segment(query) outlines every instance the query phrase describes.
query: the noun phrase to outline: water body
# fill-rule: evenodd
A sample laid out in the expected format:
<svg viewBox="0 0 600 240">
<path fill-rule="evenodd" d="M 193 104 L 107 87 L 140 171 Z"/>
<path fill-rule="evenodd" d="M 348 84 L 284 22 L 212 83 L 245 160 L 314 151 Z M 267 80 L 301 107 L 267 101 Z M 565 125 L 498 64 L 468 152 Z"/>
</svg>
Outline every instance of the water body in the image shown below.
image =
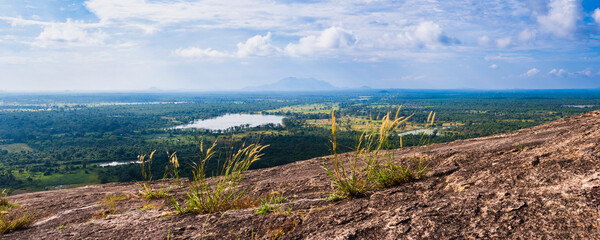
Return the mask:
<svg viewBox="0 0 600 240">
<path fill-rule="evenodd" d="M 427 133 L 425 134 L 429 135 L 433 134 L 434 129 L 435 130 L 438 130 L 450 128 L 449 126 L 444 126 L 446 127 L 439 127 L 433 128 L 428 131 L 426 130 L 428 129 L 419 129 L 408 131 L 398 134 L 398 136 L 402 136 L 410 134 L 421 134 L 427 131 Z"/>
<path fill-rule="evenodd" d="M 233 127 L 242 126 L 248 125 L 250 127 L 254 127 L 269 124 L 281 125 L 282 121 L 285 117 L 281 116 L 271 115 L 249 114 L 227 114 L 222 116 L 214 118 L 202 120 L 196 120 L 189 124 L 177 126 L 172 129 L 187 129 L 192 128 L 214 130 L 226 130 Z"/>
<path fill-rule="evenodd" d="M 132 164 L 138 164 L 141 162 L 137 161 L 131 161 L 121 162 L 113 161 L 115 162 L 111 162 L 98 164 L 98 166 L 103 167 L 107 167 L 123 165 Z"/>
</svg>

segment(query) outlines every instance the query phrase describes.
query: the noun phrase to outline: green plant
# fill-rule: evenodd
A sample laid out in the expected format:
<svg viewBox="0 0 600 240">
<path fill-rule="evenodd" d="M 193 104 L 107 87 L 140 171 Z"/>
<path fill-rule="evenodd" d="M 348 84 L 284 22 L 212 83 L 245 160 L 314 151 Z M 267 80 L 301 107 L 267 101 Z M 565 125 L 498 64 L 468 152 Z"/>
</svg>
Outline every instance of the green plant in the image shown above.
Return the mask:
<svg viewBox="0 0 600 240">
<path fill-rule="evenodd" d="M 11 232 L 17 230 L 26 228 L 35 220 L 35 215 L 29 212 L 25 209 L 17 209 L 19 210 L 5 211 L 0 211 L 0 235 Z"/>
<path fill-rule="evenodd" d="M 407 181 L 420 178 L 428 171 L 426 162 L 426 154 L 418 157 L 414 154 L 412 163 L 404 167 L 398 163 L 393 151 L 389 151 L 391 147 L 390 139 L 394 134 L 394 130 L 400 125 L 410 119 L 413 115 L 406 117 L 398 117 L 401 107 L 399 107 L 392 120 L 389 113 L 382 118 L 380 125 L 376 127 L 372 119 L 368 122 L 369 127 L 358 138 L 358 142 L 352 153 L 342 156 L 338 155 L 337 130 L 335 111 L 331 115 L 332 123 L 331 127 L 332 131 L 332 136 L 331 140 L 332 146 L 333 158 L 329 166 L 324 161 L 324 168 L 332 180 L 332 185 L 335 192 L 325 197 L 331 201 L 338 201 L 347 197 L 358 197 L 364 195 L 375 187 L 388 187 L 397 185 Z M 430 112 L 427 121 L 427 128 L 421 137 L 419 144 L 429 146 L 429 138 L 424 138 L 433 125 L 436 113 Z M 400 147 L 402 147 L 402 139 L 400 136 Z"/>
<path fill-rule="evenodd" d="M 144 180 L 143 182 L 136 182 L 141 189 L 140 194 L 148 199 L 155 199 L 164 198 L 168 196 L 167 190 L 161 185 L 159 189 L 157 190 L 152 189 L 151 185 L 152 177 L 151 166 L 153 157 L 156 151 L 153 151 L 146 160 L 146 155 L 138 155 L 138 161 L 140 164 L 142 176 Z M 176 155 L 175 158 L 176 160 Z"/>
<path fill-rule="evenodd" d="M 362 196 L 372 189 L 375 185 L 374 181 L 381 158 L 384 157 L 384 152 L 389 145 L 389 138 L 394 128 L 408 120 L 412 115 L 408 117 L 398 117 L 401 108 L 399 107 L 393 120 L 390 119 L 390 113 L 383 117 L 379 128 L 375 127 L 372 119 L 370 120 L 369 129 L 363 132 L 358 139 L 358 142 L 352 153 L 342 157 L 338 154 L 337 131 L 335 112 L 332 110 L 331 119 L 332 140 L 331 138 L 333 156 L 332 167 L 328 167 L 324 162 L 324 167 L 326 171 L 331 178 L 336 194 L 333 198 Z"/>
<path fill-rule="evenodd" d="M 172 200 L 172 204 L 175 209 L 177 213 L 182 214 L 186 212 L 185 210 L 178 202 L 174 197 L 175 196 L 171 196 Z"/>
<path fill-rule="evenodd" d="M 251 206 L 253 204 L 248 198 L 244 198 L 245 189 L 240 189 L 240 184 L 251 164 L 259 160 L 262 155 L 261 152 L 266 146 L 255 144 L 243 147 L 224 161 L 219 175 L 212 178 L 210 183 L 206 177 L 205 168 L 206 164 L 215 154 L 214 150 L 216 142 L 204 152 L 202 141 L 201 144 L 201 161 L 195 164 L 193 172 L 193 178 L 190 184 L 186 199 L 187 205 L 184 212 L 201 213 L 210 213 Z M 173 199 L 176 210 L 179 204 Z"/>
<path fill-rule="evenodd" d="M 403 166 L 396 162 L 394 151 L 385 151 L 383 155 L 385 161 L 375 166 L 374 173 L 374 179 L 377 183 L 379 187 L 385 188 L 395 186 L 412 180 L 419 179 L 428 172 L 428 165 L 424 162 L 426 162 L 427 153 L 417 156 L 415 151 L 410 162 L 405 166 Z M 428 147 L 430 139 L 428 133 L 433 125 L 436 113 L 430 112 L 427 119 L 427 128 L 421 135 L 419 145 Z M 386 141 L 383 145 L 384 150 L 389 150 L 390 144 Z M 402 138 L 400 138 L 400 147 L 402 147 Z"/>
<path fill-rule="evenodd" d="M 103 218 L 109 215 L 117 213 L 117 202 L 124 201 L 130 199 L 130 195 L 123 193 L 116 194 L 118 193 L 107 193 L 103 199 L 100 202 L 104 210 L 101 212 L 97 213 L 98 217 L 102 217 Z"/>
<path fill-rule="evenodd" d="M 255 209 L 258 211 L 254 214 L 262 214 L 275 211 L 280 209 L 281 205 L 278 205 L 287 201 L 287 199 L 280 193 L 276 193 L 276 192 L 268 195 L 261 199 L 260 202 L 259 206 Z"/>
<path fill-rule="evenodd" d="M 0 211 L 9 209 L 13 208 L 18 207 L 18 205 L 11 202 L 7 199 L 5 198 L 7 194 L 8 190 L 6 189 L 2 189 L 2 191 L 0 191 Z"/>
<path fill-rule="evenodd" d="M 524 146 L 520 144 L 522 143 L 519 142 L 517 148 L 518 151 L 523 151 L 524 150 Z"/>
<path fill-rule="evenodd" d="M 343 193 L 337 192 L 337 191 L 326 195 L 325 198 L 325 200 L 335 202 L 343 200 L 343 199 L 347 198 L 347 195 Z"/>
<path fill-rule="evenodd" d="M 170 177 L 175 178 L 179 187 L 181 187 L 181 183 L 179 175 L 179 163 L 178 158 L 176 154 L 176 152 L 172 153 L 172 154 L 167 151 L 167 157 L 168 155 L 169 163 L 172 165 L 167 165 L 166 167 L 165 174 L 164 178 Z"/>
</svg>

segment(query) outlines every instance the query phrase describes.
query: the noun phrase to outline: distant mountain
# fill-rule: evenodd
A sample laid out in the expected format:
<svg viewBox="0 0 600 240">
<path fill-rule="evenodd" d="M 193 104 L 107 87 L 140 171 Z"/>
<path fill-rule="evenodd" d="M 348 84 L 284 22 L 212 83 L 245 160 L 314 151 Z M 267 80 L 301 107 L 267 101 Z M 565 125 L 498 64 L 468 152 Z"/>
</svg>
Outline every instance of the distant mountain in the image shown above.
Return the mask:
<svg viewBox="0 0 600 240">
<path fill-rule="evenodd" d="M 324 81 L 312 78 L 302 78 L 288 77 L 271 84 L 249 87 L 244 88 L 244 90 L 249 91 L 328 91 L 339 90 L 339 88 L 333 86 L 329 83 Z"/>
</svg>

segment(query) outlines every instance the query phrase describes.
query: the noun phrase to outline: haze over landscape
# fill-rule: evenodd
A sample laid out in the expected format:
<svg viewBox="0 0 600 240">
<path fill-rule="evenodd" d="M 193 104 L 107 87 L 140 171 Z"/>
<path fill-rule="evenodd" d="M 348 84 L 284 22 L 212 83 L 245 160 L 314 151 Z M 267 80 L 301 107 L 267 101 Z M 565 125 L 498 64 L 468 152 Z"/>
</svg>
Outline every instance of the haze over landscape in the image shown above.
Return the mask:
<svg viewBox="0 0 600 240">
<path fill-rule="evenodd" d="M 151 89 L 198 91 L 233 90 L 273 83 L 288 77 L 320 79 L 339 87 L 456 89 L 461 88 L 491 89 L 540 88 L 600 88 L 600 2 L 595 0 L 459 1 L 390 1 L 386 0 L 338 1 L 275 0 L 271 1 L 180 1 L 112 0 L 59 1 L 6 0 L 0 3 L 0 91 L 122 91 Z"/>
</svg>

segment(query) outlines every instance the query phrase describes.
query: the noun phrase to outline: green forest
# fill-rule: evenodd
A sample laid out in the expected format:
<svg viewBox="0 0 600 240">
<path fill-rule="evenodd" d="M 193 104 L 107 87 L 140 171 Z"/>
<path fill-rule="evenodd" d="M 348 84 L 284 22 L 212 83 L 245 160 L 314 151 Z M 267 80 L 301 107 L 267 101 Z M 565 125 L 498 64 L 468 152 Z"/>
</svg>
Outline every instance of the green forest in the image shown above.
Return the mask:
<svg viewBox="0 0 600 240">
<path fill-rule="evenodd" d="M 142 180 L 139 165 L 134 163 L 114 166 L 102 166 L 111 162 L 127 163 L 137 161 L 137 156 L 157 150 L 152 166 L 153 176 L 162 176 L 168 161 L 167 152 L 176 152 L 182 167 L 181 176 L 190 176 L 192 163 L 198 159 L 200 141 L 208 144 L 217 143 L 224 155 L 245 144 L 258 143 L 270 146 L 264 150 L 265 156 L 251 168 L 265 168 L 331 154 L 329 121 L 331 112 L 335 109 L 339 124 L 338 140 L 342 151 L 352 150 L 342 146 L 352 146 L 369 119 L 378 120 L 401 106 L 400 116 L 412 116 L 409 121 L 399 128 L 392 141 L 398 148 L 401 137 L 404 147 L 418 144 L 420 135 L 412 132 L 424 128 L 430 111 L 436 112 L 435 127 L 430 136 L 432 143 L 487 136 L 529 127 L 565 117 L 600 109 L 600 90 L 473 91 L 469 90 L 363 90 L 310 93 L 171 93 L 21 94 L 0 93 L 0 188 L 9 188 L 14 193 L 64 188 L 108 182 Z M 281 124 L 270 124 L 253 127 L 233 126 L 226 130 L 190 129 L 172 129 L 196 120 L 213 118 L 230 113 L 277 115 L 285 117 Z M 214 174 L 219 162 L 214 160 L 207 168 L 208 174 Z"/>
</svg>

